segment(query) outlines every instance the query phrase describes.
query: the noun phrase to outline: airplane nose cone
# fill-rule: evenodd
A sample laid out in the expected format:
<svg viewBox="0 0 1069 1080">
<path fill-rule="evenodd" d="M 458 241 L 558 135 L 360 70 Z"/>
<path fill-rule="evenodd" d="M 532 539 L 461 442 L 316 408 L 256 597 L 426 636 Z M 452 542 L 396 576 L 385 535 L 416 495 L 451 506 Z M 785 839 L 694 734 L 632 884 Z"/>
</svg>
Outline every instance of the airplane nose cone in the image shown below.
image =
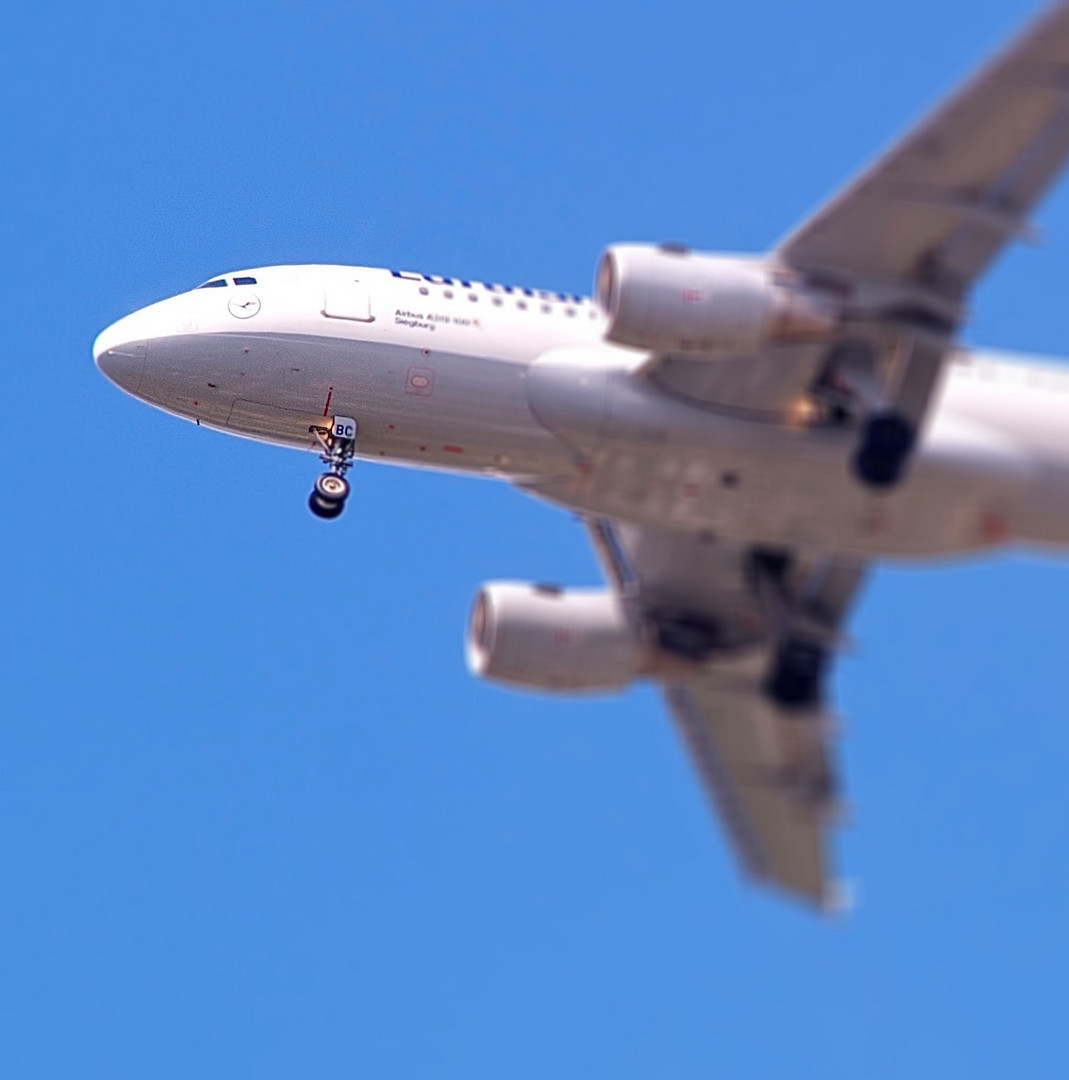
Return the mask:
<svg viewBox="0 0 1069 1080">
<path fill-rule="evenodd" d="M 128 319 L 121 319 L 104 330 L 96 339 L 93 346 L 93 352 L 96 364 L 103 374 L 121 388 L 131 393 L 136 393 L 140 384 L 147 355 L 147 341 L 137 338 Z"/>
</svg>

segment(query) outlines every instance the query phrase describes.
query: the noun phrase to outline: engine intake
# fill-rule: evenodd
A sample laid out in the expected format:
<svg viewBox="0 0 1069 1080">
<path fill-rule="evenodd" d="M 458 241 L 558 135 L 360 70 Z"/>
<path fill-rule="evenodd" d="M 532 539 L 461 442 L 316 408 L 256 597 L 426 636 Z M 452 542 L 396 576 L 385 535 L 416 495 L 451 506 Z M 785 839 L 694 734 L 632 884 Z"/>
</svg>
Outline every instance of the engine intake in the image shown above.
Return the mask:
<svg viewBox="0 0 1069 1080">
<path fill-rule="evenodd" d="M 606 250 L 599 264 L 595 285 L 596 301 L 609 317 L 607 339 L 617 344 L 659 351 L 748 351 L 774 343 L 829 335 L 835 328 L 835 319 L 817 299 L 801 290 L 786 273 L 761 260 L 694 254 L 677 247 L 654 247 L 643 245 L 616 245 Z"/>
<path fill-rule="evenodd" d="M 484 585 L 475 599 L 467 633 L 467 660 L 472 673 L 488 679 L 532 689 L 554 691 L 618 691 L 644 673 L 644 649 L 622 611 L 616 595 L 604 590 L 563 590 L 557 587 L 514 582 L 495 582 Z"/>
</svg>

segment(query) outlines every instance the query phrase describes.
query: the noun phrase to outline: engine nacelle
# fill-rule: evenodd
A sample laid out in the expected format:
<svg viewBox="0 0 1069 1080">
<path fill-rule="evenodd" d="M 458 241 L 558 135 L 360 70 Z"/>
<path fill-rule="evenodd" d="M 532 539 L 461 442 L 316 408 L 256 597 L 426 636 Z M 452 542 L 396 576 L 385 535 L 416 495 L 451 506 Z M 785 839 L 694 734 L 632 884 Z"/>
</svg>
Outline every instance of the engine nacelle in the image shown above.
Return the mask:
<svg viewBox="0 0 1069 1080">
<path fill-rule="evenodd" d="M 605 590 L 563 590 L 556 587 L 514 582 L 496 582 L 483 585 L 474 603 L 468 629 L 466 653 L 470 670 L 480 677 L 533 689 L 555 691 L 618 691 L 643 673 L 644 649 L 627 620 L 616 596 Z"/>
<path fill-rule="evenodd" d="M 640 245 L 616 245 L 606 250 L 599 264 L 595 285 L 596 299 L 609 318 L 608 340 L 618 344 L 657 351 L 749 351 L 777 342 L 824 336 L 835 330 L 835 320 L 817 299 L 797 288 L 786 271 L 776 269 L 761 260 L 694 254 L 681 249 Z"/>
</svg>

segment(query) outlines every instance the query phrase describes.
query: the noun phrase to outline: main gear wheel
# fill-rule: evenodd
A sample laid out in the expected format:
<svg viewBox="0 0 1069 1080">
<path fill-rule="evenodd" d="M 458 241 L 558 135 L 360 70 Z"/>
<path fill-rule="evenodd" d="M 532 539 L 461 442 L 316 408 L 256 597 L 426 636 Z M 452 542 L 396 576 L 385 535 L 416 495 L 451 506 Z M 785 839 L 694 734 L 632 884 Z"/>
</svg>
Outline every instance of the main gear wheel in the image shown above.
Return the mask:
<svg viewBox="0 0 1069 1080">
<path fill-rule="evenodd" d="M 813 707 L 820 703 L 824 673 L 827 665 L 827 652 L 821 644 L 798 637 L 789 637 L 778 645 L 764 690 L 772 702 L 784 709 L 799 711 Z"/>
<path fill-rule="evenodd" d="M 877 489 L 886 489 L 894 486 L 901 480 L 916 442 L 916 429 L 908 419 L 899 413 L 889 411 L 876 414 L 869 419 L 864 426 L 859 447 L 853 461 L 854 473 L 867 486 Z"/>
</svg>

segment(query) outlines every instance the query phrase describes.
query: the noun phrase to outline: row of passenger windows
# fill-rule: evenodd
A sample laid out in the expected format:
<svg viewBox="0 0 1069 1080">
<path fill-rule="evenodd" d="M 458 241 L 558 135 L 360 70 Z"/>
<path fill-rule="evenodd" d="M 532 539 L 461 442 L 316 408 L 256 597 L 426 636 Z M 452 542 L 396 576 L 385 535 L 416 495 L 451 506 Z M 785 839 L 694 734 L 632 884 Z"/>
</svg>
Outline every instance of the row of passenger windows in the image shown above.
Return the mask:
<svg viewBox="0 0 1069 1080">
<path fill-rule="evenodd" d="M 428 275 L 415 272 L 391 270 L 393 278 L 409 281 L 426 283 L 419 288 L 422 295 L 428 295 L 427 284 L 445 289 L 443 295 L 447 298 L 454 296 L 450 286 L 456 286 L 464 290 L 476 290 L 468 293 L 468 298 L 473 301 L 477 299 L 476 293 L 481 291 L 494 295 L 522 296 L 539 300 L 583 306 L 589 304 L 589 298 L 574 294 L 567 294 L 546 290 L 535 290 L 527 288 L 449 278 L 439 275 Z"/>
<path fill-rule="evenodd" d="M 216 288 L 225 287 L 229 284 L 226 278 L 219 278 L 208 281 L 197 287 L 197 289 Z M 250 276 L 239 276 L 232 279 L 234 285 L 238 286 L 247 285 L 257 285 L 257 278 Z"/>
<path fill-rule="evenodd" d="M 550 314 L 554 309 L 554 305 L 544 302 L 536 306 L 528 303 L 526 299 L 518 298 L 513 305 L 520 310 L 539 310 L 545 314 Z M 504 306 L 505 300 L 501 295 L 491 294 L 490 301 L 493 306 L 498 307 Z M 452 299 L 457 295 L 453 289 L 445 288 L 439 294 L 445 299 Z M 575 317 L 578 313 L 577 308 L 569 305 L 563 308 L 564 314 L 569 317 Z M 471 302 L 478 302 L 480 298 L 478 294 L 469 291 L 465 297 Z M 419 287 L 419 293 L 424 296 L 430 296 L 431 289 L 424 285 Z M 591 309 L 588 316 L 593 319 L 597 317 L 597 312 Z M 575 298 L 577 302 L 584 303 L 583 298 Z M 523 290 L 529 295 L 534 295 L 530 290 Z"/>
<path fill-rule="evenodd" d="M 534 298 L 539 295 L 533 290 L 499 286 L 487 287 L 492 306 L 504 307 L 504 297 L 498 292 L 499 288 L 508 295 L 522 294 L 515 301 L 515 307 L 520 310 L 526 310 L 531 306 L 524 297 Z M 587 307 L 589 301 L 584 297 L 553 294 L 553 298 L 558 304 L 563 300 L 568 306 L 564 306 L 564 314 L 569 317 L 575 317 L 578 312 L 573 304 Z M 196 289 L 203 289 L 227 287 L 229 283 L 226 278 L 216 278 L 199 285 Z M 250 276 L 236 276 L 231 279 L 235 286 L 257 285 L 257 278 Z M 553 305 L 544 301 L 538 306 L 541 312 L 547 314 L 552 313 Z M 455 293 L 453 289 L 447 287 L 442 289 L 441 294 L 445 299 L 454 299 Z M 479 297 L 476 292 L 467 292 L 467 300 L 478 303 Z M 427 296 L 431 293 L 427 285 L 421 285 L 418 290 L 421 295 Z M 597 314 L 595 310 L 589 310 L 589 318 L 596 318 Z M 406 275 L 394 272 L 395 277 L 412 279 Z M 470 283 L 459 283 L 470 288 Z"/>
</svg>

